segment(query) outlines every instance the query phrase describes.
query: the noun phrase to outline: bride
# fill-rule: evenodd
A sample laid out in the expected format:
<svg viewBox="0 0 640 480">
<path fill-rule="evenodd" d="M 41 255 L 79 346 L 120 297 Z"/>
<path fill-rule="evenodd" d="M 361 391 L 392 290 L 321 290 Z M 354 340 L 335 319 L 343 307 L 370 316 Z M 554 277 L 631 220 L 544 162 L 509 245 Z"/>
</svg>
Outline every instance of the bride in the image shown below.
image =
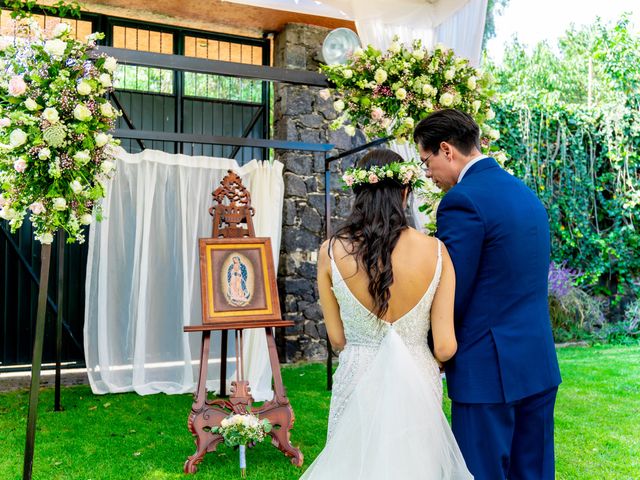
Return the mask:
<svg viewBox="0 0 640 480">
<path fill-rule="evenodd" d="M 431 479 L 435 480 L 472 479 L 442 410 L 442 386 L 438 362 L 445 362 L 453 356 L 457 348 L 453 323 L 455 276 L 446 248 L 435 238 L 426 236 L 408 226 L 405 210 L 410 189 L 420 181 L 420 166 L 403 162 L 400 156 L 390 150 L 378 149 L 370 152 L 342 177 L 345 183 L 353 188 L 355 199 L 353 208 L 345 224 L 320 249 L 318 265 L 318 284 L 321 304 L 330 341 L 334 349 L 342 349 L 334 379 L 329 418 L 327 441 L 324 449 L 303 475 L 302 479 Z M 433 339 L 434 355 L 429 349 L 426 339 L 431 328 Z"/>
</svg>

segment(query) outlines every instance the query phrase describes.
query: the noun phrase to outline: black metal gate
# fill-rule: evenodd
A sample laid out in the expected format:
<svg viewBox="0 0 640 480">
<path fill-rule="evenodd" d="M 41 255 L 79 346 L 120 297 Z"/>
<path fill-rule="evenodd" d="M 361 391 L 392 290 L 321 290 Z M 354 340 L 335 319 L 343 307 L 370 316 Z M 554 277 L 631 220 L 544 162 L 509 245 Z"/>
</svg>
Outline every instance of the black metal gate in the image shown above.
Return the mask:
<svg viewBox="0 0 640 480">
<path fill-rule="evenodd" d="M 119 66 L 115 93 L 111 100 L 123 113 L 116 128 L 164 132 L 255 138 L 269 138 L 269 82 L 138 66 L 128 64 Z M 8 223 L 0 220 L 0 372 L 15 369 L 27 368 L 30 364 L 35 321 L 40 261 L 40 246 L 33 238 L 32 226 L 26 221 L 17 234 L 10 234 Z M 79 37 L 98 29 L 105 32 L 107 45 L 141 51 L 171 54 L 268 66 L 270 57 L 269 40 L 245 38 L 134 22 L 122 19 L 90 15 L 80 20 L 70 21 Z M 65 275 L 63 315 L 63 365 L 84 365 L 83 337 L 87 244 L 65 246 Z M 260 148 L 209 145 L 158 140 L 149 141 L 122 139 L 122 147 L 133 153 L 149 148 L 174 153 L 234 158 L 241 164 L 253 159 L 268 158 L 268 150 Z M 54 361 L 54 327 L 57 308 L 55 295 L 50 294 L 43 361 L 45 365 Z M 50 285 L 51 292 L 56 291 L 57 249 L 55 242 L 52 248 L 52 261 Z"/>
</svg>

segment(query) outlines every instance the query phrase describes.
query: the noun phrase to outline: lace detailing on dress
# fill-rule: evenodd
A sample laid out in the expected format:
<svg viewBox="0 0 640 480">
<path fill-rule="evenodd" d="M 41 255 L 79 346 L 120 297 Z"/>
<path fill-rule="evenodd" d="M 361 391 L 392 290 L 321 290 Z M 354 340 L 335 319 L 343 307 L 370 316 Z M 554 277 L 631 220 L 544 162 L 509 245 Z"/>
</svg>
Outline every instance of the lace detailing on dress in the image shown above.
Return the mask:
<svg viewBox="0 0 640 480">
<path fill-rule="evenodd" d="M 435 394 L 442 398 L 442 385 L 438 366 L 428 348 L 427 339 L 430 328 L 430 315 L 431 305 L 440 280 L 442 268 L 442 259 L 441 244 L 438 239 L 438 257 L 433 278 L 424 295 L 412 309 L 394 322 L 390 323 L 379 318 L 362 305 L 349 289 L 341 275 L 334 260 L 332 244 L 329 249 L 331 261 L 333 291 L 338 302 L 346 340 L 346 345 L 339 357 L 339 365 L 334 375 L 328 427 L 328 439 L 332 436 L 335 427 L 341 416 L 358 380 L 370 365 L 389 329 L 394 329 L 406 345 L 431 386 Z"/>
</svg>

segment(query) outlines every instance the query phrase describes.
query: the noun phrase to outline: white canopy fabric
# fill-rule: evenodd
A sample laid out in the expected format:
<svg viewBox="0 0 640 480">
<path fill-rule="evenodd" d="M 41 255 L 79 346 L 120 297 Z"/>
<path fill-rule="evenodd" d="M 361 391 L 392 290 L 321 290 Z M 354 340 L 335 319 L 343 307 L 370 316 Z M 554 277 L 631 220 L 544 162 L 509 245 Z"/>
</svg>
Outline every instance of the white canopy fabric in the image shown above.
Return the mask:
<svg viewBox="0 0 640 480">
<path fill-rule="evenodd" d="M 106 217 L 104 221 L 91 226 L 87 267 L 84 341 L 87 370 L 93 392 L 98 394 L 134 391 L 142 395 L 162 392 L 172 394 L 194 391 L 198 372 L 201 334 L 183 333 L 183 326 L 201 324 L 201 309 L 198 238 L 211 236 L 212 220 L 207 210 L 212 204 L 211 193 L 231 168 L 237 172 L 252 195 L 252 204 L 256 210 L 254 225 L 257 236 L 271 237 L 276 272 L 280 247 L 284 188 L 281 163 L 258 162 L 254 160 L 243 166 L 230 159 L 177 155 L 151 150 L 131 155 L 121 149 L 117 161 L 117 174 L 108 186 L 103 205 Z M 255 401 L 272 399 L 270 365 L 264 329 L 252 329 L 245 332 L 244 357 L 245 377 L 249 380 Z M 207 385 L 210 392 L 219 389 L 220 333 L 213 331 Z M 229 344 L 227 385 L 235 378 L 235 355 L 232 331 Z"/>
<path fill-rule="evenodd" d="M 378 18 L 384 18 L 386 23 L 399 25 L 406 24 L 419 24 L 424 27 L 435 28 L 470 0 L 398 0 L 394 1 L 382 0 L 225 0 L 230 2 L 274 9 L 356 21 L 371 20 Z"/>
</svg>

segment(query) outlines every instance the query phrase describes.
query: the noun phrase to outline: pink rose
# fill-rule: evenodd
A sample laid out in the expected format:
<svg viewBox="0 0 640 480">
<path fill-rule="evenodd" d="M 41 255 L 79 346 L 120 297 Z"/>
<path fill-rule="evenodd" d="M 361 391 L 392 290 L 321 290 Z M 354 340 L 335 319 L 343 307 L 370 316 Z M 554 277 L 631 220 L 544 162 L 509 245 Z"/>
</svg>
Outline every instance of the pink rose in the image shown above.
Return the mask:
<svg viewBox="0 0 640 480">
<path fill-rule="evenodd" d="M 355 178 L 351 175 L 344 175 L 343 178 L 344 181 L 347 186 L 351 187 L 353 184 L 355 180 Z"/>
<path fill-rule="evenodd" d="M 373 184 L 378 182 L 379 180 L 378 176 L 374 173 L 370 173 L 368 178 L 369 182 L 369 183 Z"/>
<path fill-rule="evenodd" d="M 27 166 L 27 162 L 23 159 L 19 159 L 14 162 L 14 168 L 17 172 L 22 173 L 26 170 Z"/>
<path fill-rule="evenodd" d="M 25 93 L 27 88 L 26 84 L 21 76 L 13 76 L 9 82 L 9 94 L 13 96 L 20 96 Z"/>
<path fill-rule="evenodd" d="M 29 207 L 30 210 L 36 215 L 43 213 L 45 209 L 44 205 L 40 202 L 33 202 Z"/>
<path fill-rule="evenodd" d="M 1 118 L 0 119 L 0 128 L 2 128 L 7 127 L 11 125 L 11 121 L 9 118 L 5 117 Z"/>
<path fill-rule="evenodd" d="M 371 118 L 375 121 L 377 121 L 383 118 L 384 114 L 384 111 L 379 107 L 375 107 L 377 108 L 372 109 L 371 114 Z"/>
</svg>

